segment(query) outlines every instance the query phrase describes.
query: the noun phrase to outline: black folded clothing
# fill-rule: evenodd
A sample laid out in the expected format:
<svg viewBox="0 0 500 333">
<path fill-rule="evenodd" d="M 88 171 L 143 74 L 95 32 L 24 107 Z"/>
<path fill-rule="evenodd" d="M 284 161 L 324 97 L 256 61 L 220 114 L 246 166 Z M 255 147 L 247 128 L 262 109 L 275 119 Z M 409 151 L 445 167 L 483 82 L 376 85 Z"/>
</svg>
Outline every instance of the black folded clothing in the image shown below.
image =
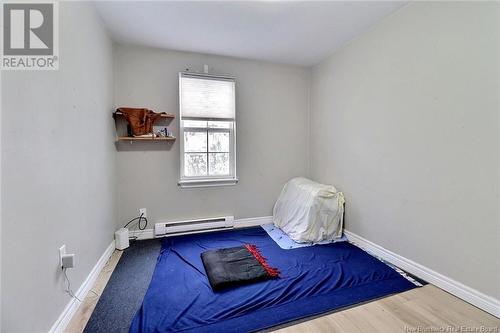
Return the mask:
<svg viewBox="0 0 500 333">
<path fill-rule="evenodd" d="M 279 271 L 275 268 L 270 267 L 267 263 L 266 259 L 262 256 L 255 245 L 245 244 L 246 245 L 236 247 L 214 250 L 210 250 L 202 253 L 201 256 L 211 286 L 213 290 L 218 290 L 250 283 L 279 277 Z"/>
</svg>

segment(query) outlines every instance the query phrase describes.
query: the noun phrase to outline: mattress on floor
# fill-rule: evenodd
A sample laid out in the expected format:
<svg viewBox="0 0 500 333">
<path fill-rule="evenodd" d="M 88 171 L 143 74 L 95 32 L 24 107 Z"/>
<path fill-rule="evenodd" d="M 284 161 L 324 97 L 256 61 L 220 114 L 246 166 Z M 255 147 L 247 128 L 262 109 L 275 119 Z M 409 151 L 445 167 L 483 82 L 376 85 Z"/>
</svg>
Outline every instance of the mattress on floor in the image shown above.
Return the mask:
<svg viewBox="0 0 500 333">
<path fill-rule="evenodd" d="M 162 240 L 162 247 L 152 279 L 144 300 L 131 325 L 130 332 L 249 332 L 263 329 L 306 317 L 315 315 L 411 289 L 416 287 L 390 267 L 348 242 L 344 242 L 287 250 L 281 249 L 261 227 L 248 229 L 166 238 Z M 278 268 L 282 274 L 279 279 L 265 281 L 217 292 L 212 291 L 199 255 L 206 250 L 239 246 L 246 243 L 255 244 L 271 266 Z"/>
</svg>

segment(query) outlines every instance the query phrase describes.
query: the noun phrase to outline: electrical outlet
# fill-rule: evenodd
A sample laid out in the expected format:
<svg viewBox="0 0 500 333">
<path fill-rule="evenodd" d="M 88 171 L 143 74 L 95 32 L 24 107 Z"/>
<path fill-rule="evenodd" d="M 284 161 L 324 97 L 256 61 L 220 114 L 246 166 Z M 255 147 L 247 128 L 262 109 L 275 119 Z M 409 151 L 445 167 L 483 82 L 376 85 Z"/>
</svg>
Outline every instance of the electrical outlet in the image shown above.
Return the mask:
<svg viewBox="0 0 500 333">
<path fill-rule="evenodd" d="M 146 218 L 147 218 L 147 209 L 145 208 L 140 208 L 139 211 L 139 215 L 141 215 Z"/>
<path fill-rule="evenodd" d="M 74 268 L 75 266 L 75 254 L 65 254 L 62 258 L 62 267 L 67 269 L 68 268 Z"/>
<path fill-rule="evenodd" d="M 59 249 L 59 266 L 62 267 L 63 267 L 63 261 L 62 259 L 65 254 L 66 254 L 66 245 L 62 245 Z"/>
</svg>

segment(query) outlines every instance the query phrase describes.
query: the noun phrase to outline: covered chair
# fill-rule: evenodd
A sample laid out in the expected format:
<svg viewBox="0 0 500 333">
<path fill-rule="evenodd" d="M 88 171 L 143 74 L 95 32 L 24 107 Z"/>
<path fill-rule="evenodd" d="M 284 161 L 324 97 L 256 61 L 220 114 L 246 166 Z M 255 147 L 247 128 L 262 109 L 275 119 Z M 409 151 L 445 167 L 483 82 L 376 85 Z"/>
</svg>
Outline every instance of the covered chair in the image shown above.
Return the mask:
<svg viewBox="0 0 500 333">
<path fill-rule="evenodd" d="M 273 223 L 289 236 L 293 240 L 300 243 L 313 242 L 318 242 L 337 239 L 342 237 L 343 229 L 344 198 L 343 193 L 338 191 L 334 186 L 321 184 L 308 179 L 299 177 L 291 179 L 284 187 L 273 209 Z"/>
</svg>

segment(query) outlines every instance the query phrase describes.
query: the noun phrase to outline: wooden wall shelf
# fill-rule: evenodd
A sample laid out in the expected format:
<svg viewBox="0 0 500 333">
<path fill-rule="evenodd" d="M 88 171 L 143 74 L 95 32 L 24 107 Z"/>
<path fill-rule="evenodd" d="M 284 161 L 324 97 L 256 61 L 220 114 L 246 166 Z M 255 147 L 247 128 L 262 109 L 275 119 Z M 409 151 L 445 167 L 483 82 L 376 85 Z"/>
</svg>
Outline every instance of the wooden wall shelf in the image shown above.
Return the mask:
<svg viewBox="0 0 500 333">
<path fill-rule="evenodd" d="M 168 137 L 161 136 L 155 137 L 152 132 L 146 136 L 136 137 L 131 136 L 131 131 L 127 120 L 124 113 L 116 111 L 112 114 L 115 122 L 116 134 L 116 142 L 118 150 L 125 149 L 131 149 L 127 147 L 135 147 L 134 142 L 136 142 L 137 146 L 136 150 L 139 149 L 152 150 L 165 149 L 170 150 L 177 137 L 172 136 L 166 136 Z M 155 130 L 159 132 L 161 128 L 171 127 L 172 120 L 175 118 L 175 115 L 170 113 L 164 113 L 155 119 L 154 126 L 159 127 Z M 147 144 L 150 142 L 158 142 L 158 143 Z M 172 134 L 169 130 L 167 134 Z M 163 144 L 159 143 L 163 141 Z"/>
<path fill-rule="evenodd" d="M 118 140 L 121 141 L 175 141 L 176 139 L 176 137 L 118 137 Z"/>
<path fill-rule="evenodd" d="M 175 115 L 173 114 L 168 113 L 164 114 L 161 114 L 161 116 L 162 118 L 173 119 L 175 118 Z M 123 116 L 123 113 L 119 112 L 114 112 L 113 114 L 113 118 L 114 117 L 118 115 L 119 116 Z"/>
</svg>

